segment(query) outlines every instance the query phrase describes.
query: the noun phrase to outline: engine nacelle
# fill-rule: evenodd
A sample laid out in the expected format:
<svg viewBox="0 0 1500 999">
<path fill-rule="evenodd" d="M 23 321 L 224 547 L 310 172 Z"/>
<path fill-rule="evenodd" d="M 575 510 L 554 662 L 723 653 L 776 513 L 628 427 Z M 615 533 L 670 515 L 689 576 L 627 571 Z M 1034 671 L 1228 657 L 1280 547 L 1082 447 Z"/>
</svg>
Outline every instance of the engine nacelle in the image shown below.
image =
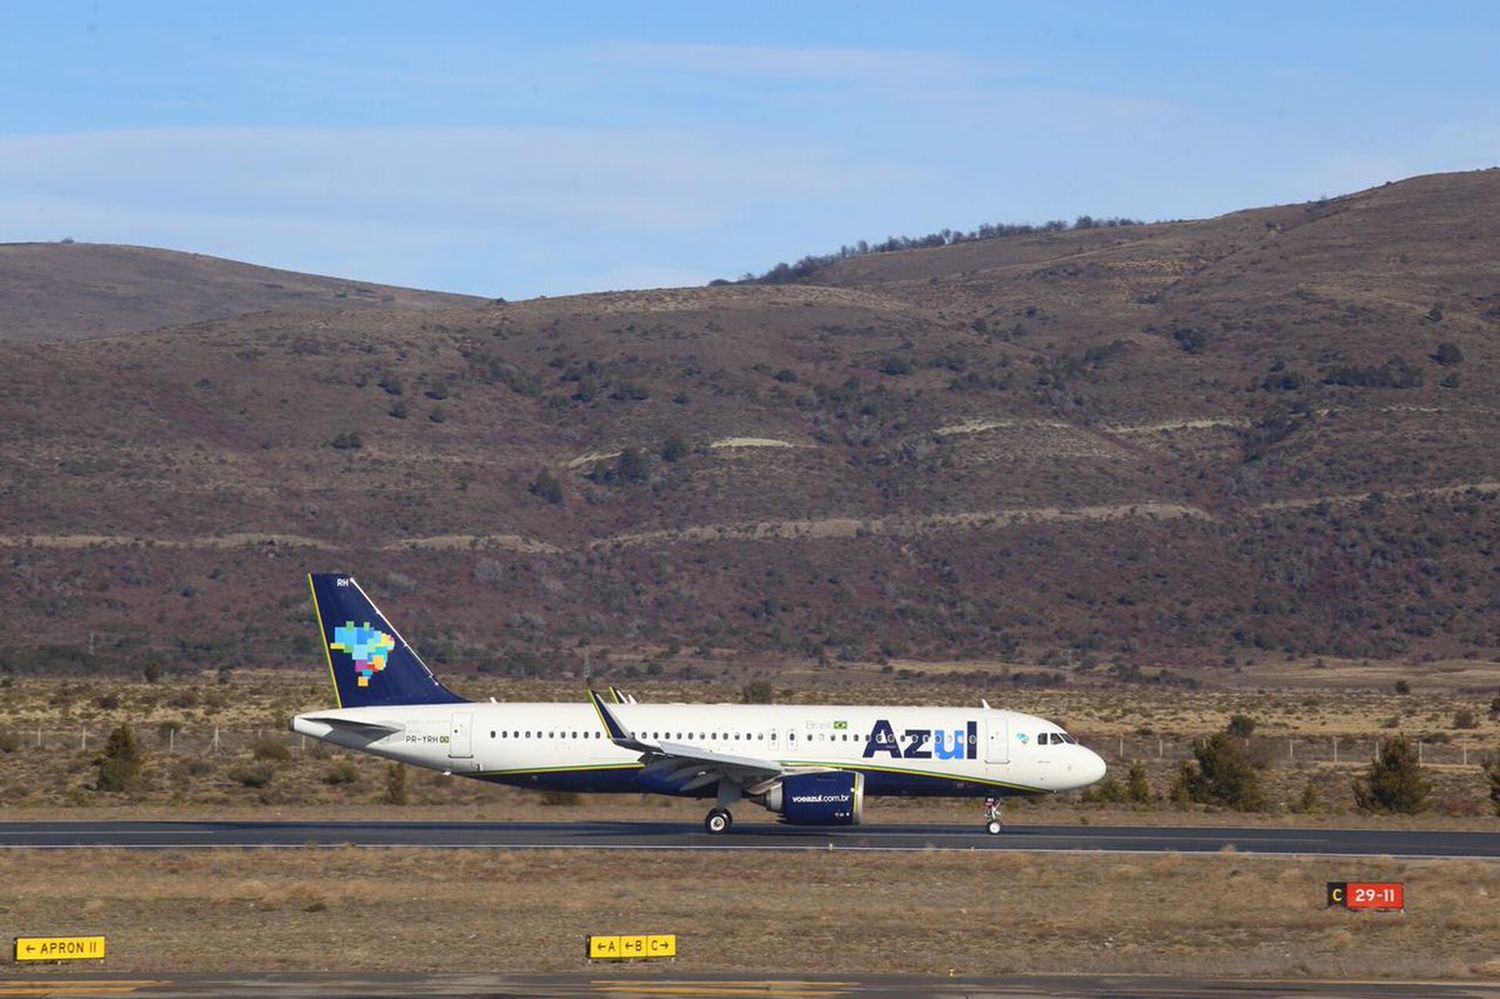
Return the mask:
<svg viewBox="0 0 1500 999">
<path fill-rule="evenodd" d="M 843 826 L 860 824 L 864 789 L 864 775 L 856 772 L 834 771 L 789 775 L 757 799 L 766 809 L 781 816 L 786 823 L 801 825 Z"/>
</svg>

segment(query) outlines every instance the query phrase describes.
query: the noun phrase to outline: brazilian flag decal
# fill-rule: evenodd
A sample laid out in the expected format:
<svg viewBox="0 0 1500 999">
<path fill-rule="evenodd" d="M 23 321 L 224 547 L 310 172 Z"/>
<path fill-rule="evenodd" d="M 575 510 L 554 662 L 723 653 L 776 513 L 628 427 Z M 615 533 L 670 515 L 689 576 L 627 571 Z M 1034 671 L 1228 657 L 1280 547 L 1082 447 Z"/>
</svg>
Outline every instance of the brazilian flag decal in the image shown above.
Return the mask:
<svg viewBox="0 0 1500 999">
<path fill-rule="evenodd" d="M 848 725 L 847 721 L 840 720 L 833 723 L 833 728 L 836 730 L 848 730 Z"/>
</svg>

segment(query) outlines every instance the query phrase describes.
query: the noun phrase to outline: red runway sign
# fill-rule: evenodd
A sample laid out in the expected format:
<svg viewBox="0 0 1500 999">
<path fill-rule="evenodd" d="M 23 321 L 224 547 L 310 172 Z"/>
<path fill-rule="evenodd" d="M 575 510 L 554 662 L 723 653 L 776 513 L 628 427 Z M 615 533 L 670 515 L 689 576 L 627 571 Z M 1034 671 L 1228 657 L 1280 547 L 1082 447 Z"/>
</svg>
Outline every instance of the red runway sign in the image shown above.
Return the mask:
<svg viewBox="0 0 1500 999">
<path fill-rule="evenodd" d="M 1332 907 L 1336 906 L 1357 911 L 1369 910 L 1378 911 L 1404 911 L 1404 883 L 1373 883 L 1329 882 L 1327 886 L 1327 906 Z"/>
</svg>

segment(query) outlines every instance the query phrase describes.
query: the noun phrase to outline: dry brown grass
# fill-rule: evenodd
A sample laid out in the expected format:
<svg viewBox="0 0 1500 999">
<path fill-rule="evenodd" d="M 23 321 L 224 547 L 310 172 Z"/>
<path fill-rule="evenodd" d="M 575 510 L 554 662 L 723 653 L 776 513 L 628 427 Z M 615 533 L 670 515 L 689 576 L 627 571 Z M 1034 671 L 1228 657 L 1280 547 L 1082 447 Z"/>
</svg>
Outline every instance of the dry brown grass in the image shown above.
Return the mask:
<svg viewBox="0 0 1500 999">
<path fill-rule="evenodd" d="M 769 961 L 786 972 L 1034 973 L 1117 972 L 1240 976 L 1462 978 L 1491 973 L 1500 938 L 1493 900 L 1500 891 L 1500 865 L 1477 863 L 1253 859 L 1236 855 L 1103 858 L 996 853 L 932 853 L 895 857 L 841 854 L 745 855 L 612 854 L 388 851 L 347 849 L 143 854 L 12 853 L 0 858 L 7 891 L 7 922 L 19 931 L 107 933 L 111 968 L 129 972 L 270 970 L 535 971 L 577 968 L 584 933 L 676 932 L 683 970 L 763 970 Z M 1323 908 L 1324 880 L 1404 879 L 1410 908 L 1405 915 L 1359 915 Z"/>
</svg>

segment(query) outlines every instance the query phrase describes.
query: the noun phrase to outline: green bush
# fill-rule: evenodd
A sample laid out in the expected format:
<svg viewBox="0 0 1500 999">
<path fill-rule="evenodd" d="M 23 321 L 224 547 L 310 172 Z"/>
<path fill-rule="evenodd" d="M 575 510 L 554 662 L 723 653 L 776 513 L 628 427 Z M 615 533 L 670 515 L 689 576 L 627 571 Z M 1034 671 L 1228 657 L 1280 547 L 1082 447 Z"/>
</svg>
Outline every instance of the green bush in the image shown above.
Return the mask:
<svg viewBox="0 0 1500 999">
<path fill-rule="evenodd" d="M 1126 799 L 1134 803 L 1149 803 L 1152 799 L 1152 794 L 1144 762 L 1140 760 L 1134 760 L 1130 765 L 1127 775 L 1125 789 Z"/>
<path fill-rule="evenodd" d="M 741 694 L 741 704 L 773 704 L 773 691 L 771 683 L 764 679 L 753 680 L 742 687 Z"/>
<path fill-rule="evenodd" d="M 406 788 L 405 769 L 400 763 L 390 763 L 387 767 L 385 785 L 383 792 L 379 800 L 381 804 L 396 805 L 405 805 L 409 802 Z"/>
<path fill-rule="evenodd" d="M 1259 785 L 1259 775 L 1238 743 L 1226 733 L 1217 733 L 1207 738 L 1195 740 L 1193 749 L 1196 762 L 1184 764 L 1172 793 L 1174 799 L 1224 806 L 1239 811 L 1261 811 L 1268 806 Z"/>
<path fill-rule="evenodd" d="M 1385 813 L 1416 814 L 1427 808 L 1430 783 L 1422 777 L 1416 749 L 1406 738 L 1398 736 L 1381 741 L 1376 760 L 1372 762 L 1366 778 L 1352 782 L 1356 804 L 1361 811 Z"/>
<path fill-rule="evenodd" d="M 99 759 L 95 789 L 101 792 L 116 793 L 128 790 L 139 780 L 141 765 L 141 751 L 132 729 L 123 724 L 116 727 L 108 737 L 103 755 Z"/>
</svg>

